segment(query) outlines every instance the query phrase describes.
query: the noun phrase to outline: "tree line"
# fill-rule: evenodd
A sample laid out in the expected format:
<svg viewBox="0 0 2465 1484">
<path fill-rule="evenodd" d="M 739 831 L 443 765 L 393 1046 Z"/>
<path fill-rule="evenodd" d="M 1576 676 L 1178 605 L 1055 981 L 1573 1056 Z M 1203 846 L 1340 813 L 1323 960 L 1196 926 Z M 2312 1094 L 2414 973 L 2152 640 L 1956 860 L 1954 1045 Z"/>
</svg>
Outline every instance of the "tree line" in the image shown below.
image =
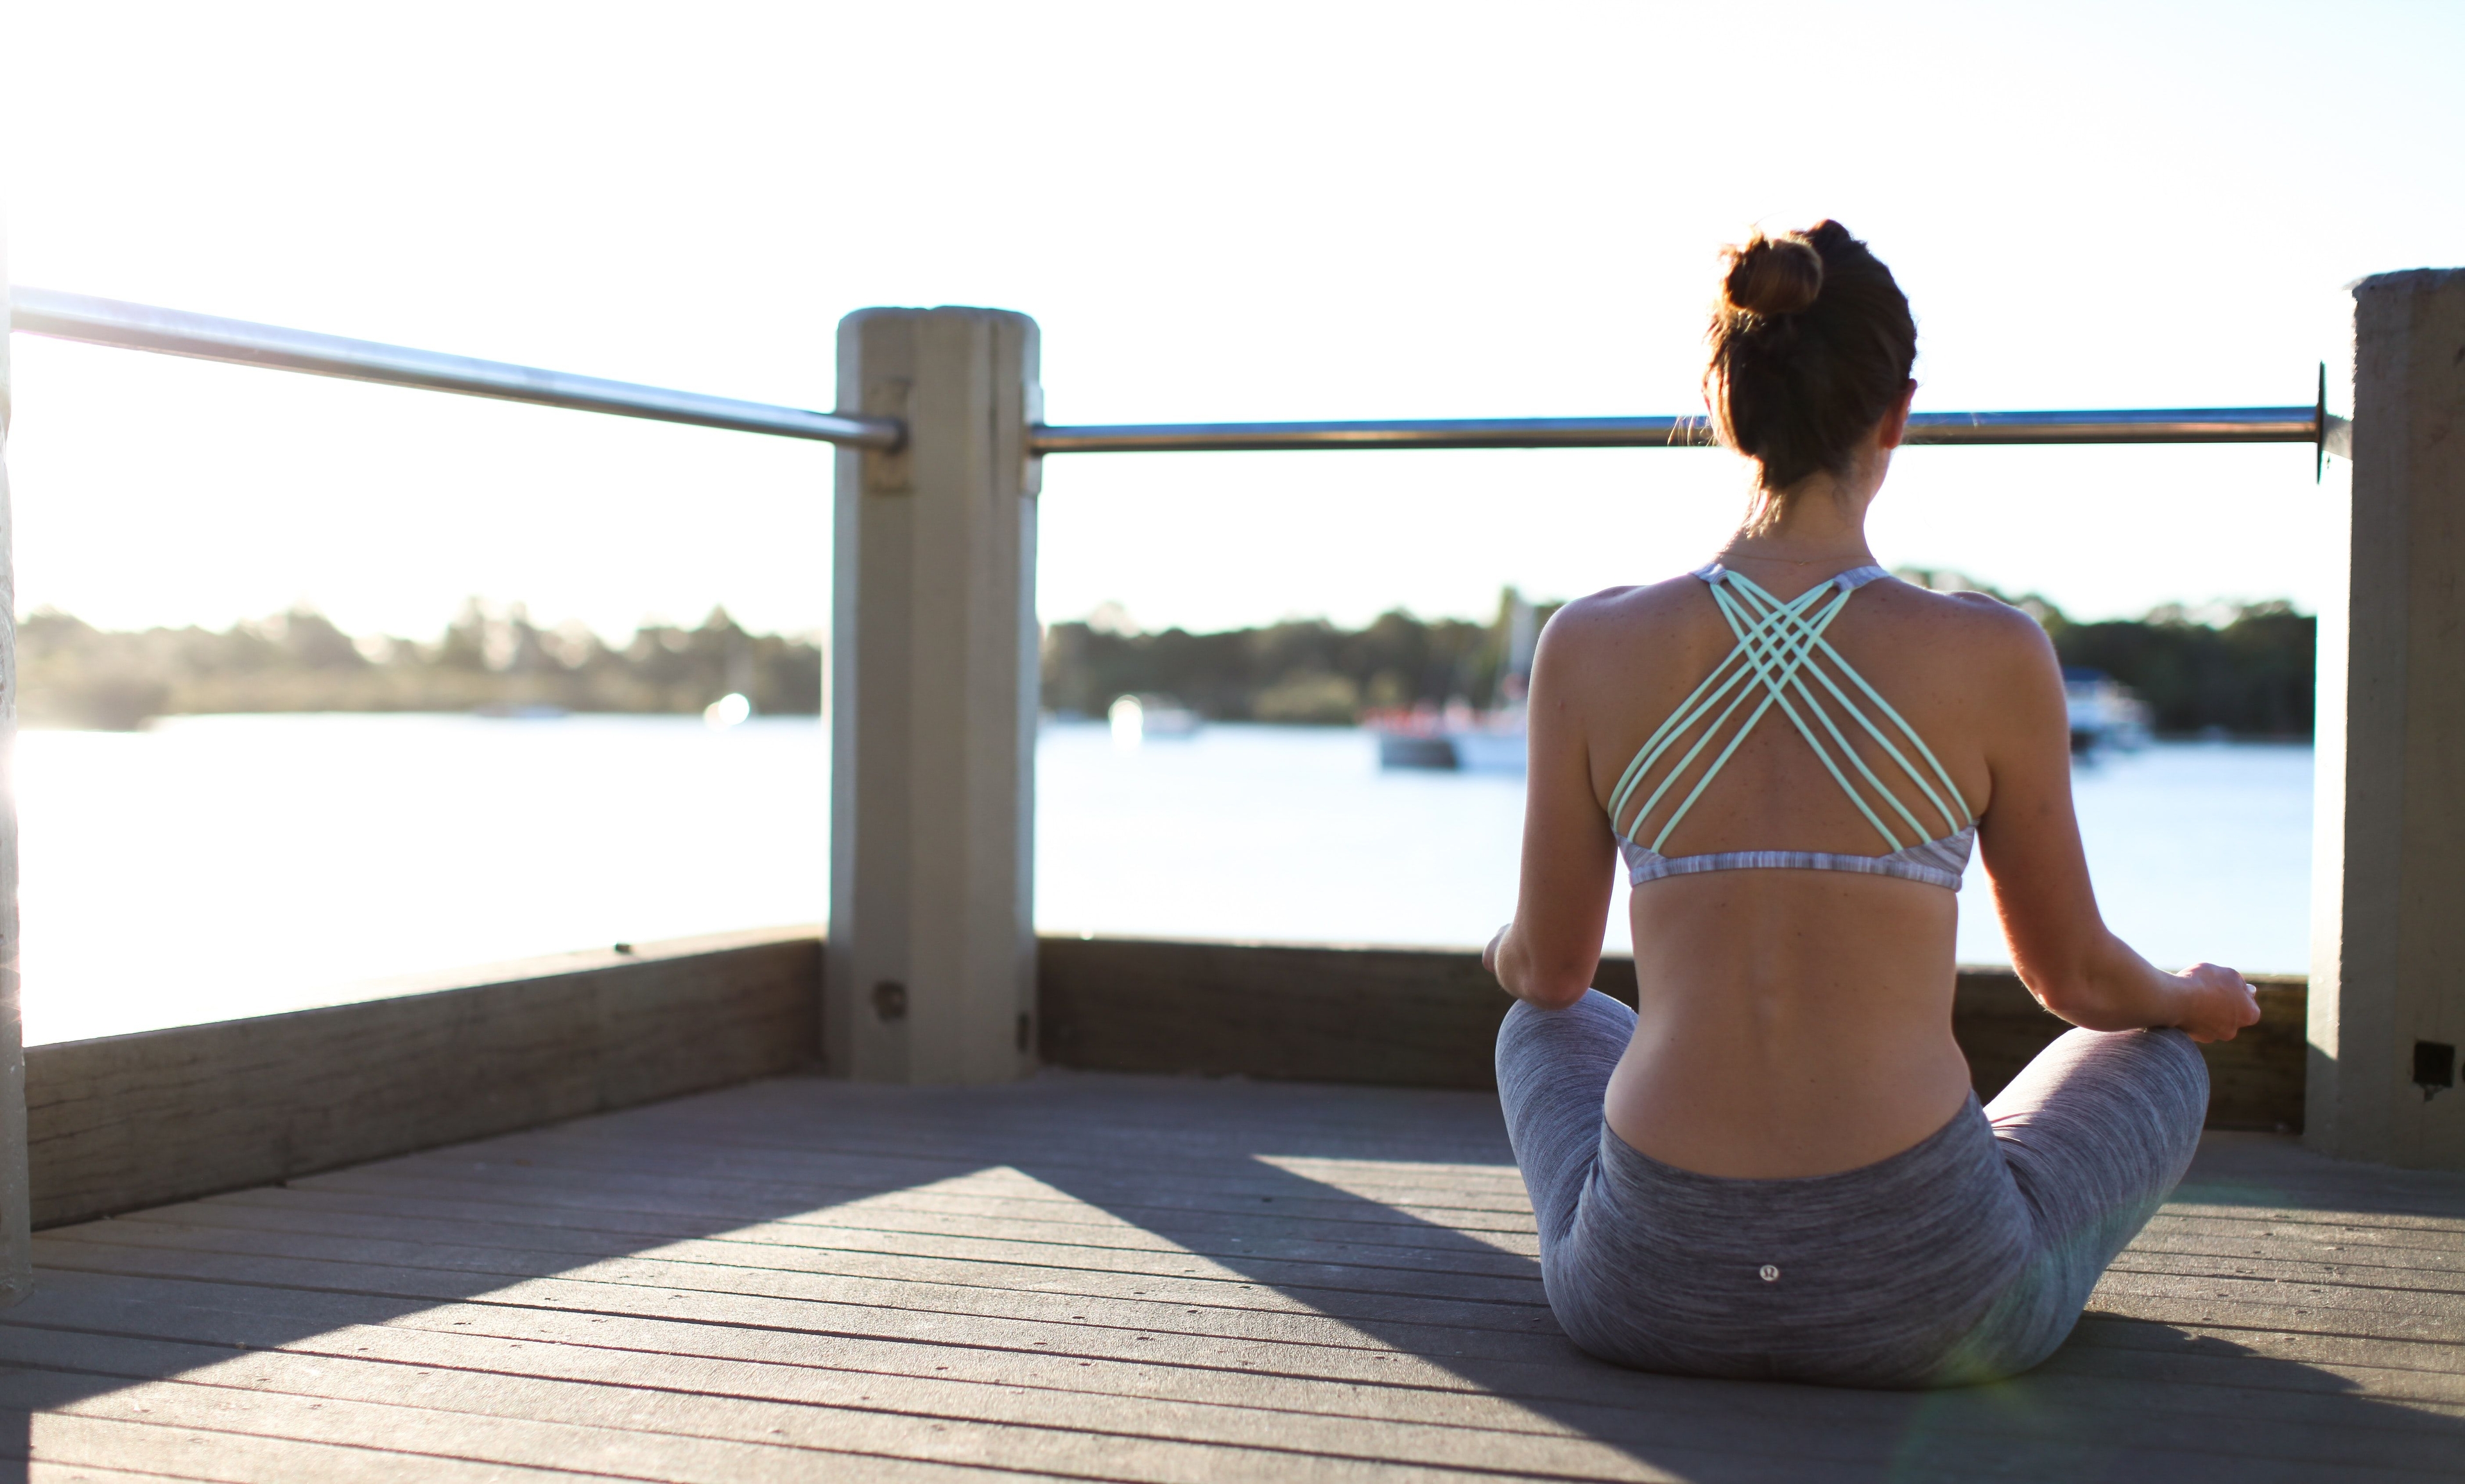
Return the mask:
<svg viewBox="0 0 2465 1484">
<path fill-rule="evenodd" d="M 471 601 L 434 642 L 354 637 L 308 608 L 218 631 L 196 627 L 107 632 L 57 610 L 36 610 L 18 626 L 19 718 L 27 724 L 128 729 L 156 715 L 315 711 L 469 712 L 544 707 L 574 712 L 696 713 L 728 693 L 744 694 L 758 714 L 818 715 L 822 700 L 822 649 L 814 638 L 750 633 L 719 609 L 696 628 L 650 623 L 614 647 L 578 624 L 542 630 L 522 608 Z M 1046 629 L 1041 658 L 1044 704 L 1055 711 L 1099 716 L 1121 694 L 1165 693 L 1212 720 L 1348 726 L 1374 711 L 1463 702 L 1484 709 L 1500 700 L 1509 643 L 1511 593 L 1491 624 L 1390 611 L 1357 630 L 1310 619 L 1207 633 L 1136 631 L 1118 622 L 1060 622 Z M 1999 594 L 2045 625 L 2065 666 L 2102 671 L 2145 699 L 2161 734 L 2305 738 L 2312 732 L 2317 620 L 2277 600 L 2204 615 L 2166 606 L 2137 619 L 2076 623 L 2039 596 Z M 1989 589 L 1949 573 L 1906 569 L 1899 576 L 1935 587 Z"/>
<path fill-rule="evenodd" d="M 1422 620 L 1401 610 L 1385 613 L 1361 630 L 1345 630 L 1324 620 L 1299 620 L 1211 633 L 1130 631 L 1117 626 L 1067 621 L 1047 627 L 1043 651 L 1043 703 L 1057 712 L 1097 715 L 1123 693 L 1164 693 L 1210 719 L 1304 724 L 1354 725 L 1366 712 L 1464 699 L 1480 708 L 1496 702 L 1505 669 L 1508 626 L 1503 603 L 1499 621 L 1486 625 L 1459 619 Z"/>
<path fill-rule="evenodd" d="M 1122 693 L 1168 694 L 1207 718 L 1225 720 L 1352 725 L 1368 710 L 1465 701 L 1479 709 L 1496 703 L 1505 666 L 1506 604 L 1488 625 L 1455 619 L 1422 620 L 1398 609 L 1357 631 L 1312 619 L 1210 633 L 1134 631 L 1117 624 L 1059 623 L 1047 630 L 1042 661 L 1045 704 L 1060 711 L 1096 716 Z M 2308 739 L 2313 727 L 2317 621 L 2283 601 L 2261 602 L 2200 616 L 2177 605 L 2156 609 L 2140 619 L 2075 622 L 2039 595 L 2010 596 L 1947 572 L 1905 569 L 1897 575 L 1942 590 L 1983 590 L 2030 612 L 2046 628 L 2065 667 L 2101 672 L 2128 686 L 2147 702 L 2160 734 Z"/>
<path fill-rule="evenodd" d="M 748 632 L 719 609 L 695 629 L 649 623 L 622 646 L 611 646 L 579 624 L 543 631 L 519 604 L 500 608 L 471 600 L 435 642 L 351 637 L 322 614 L 306 608 L 217 631 L 199 627 L 108 632 L 57 610 L 38 609 L 18 624 L 19 716 L 24 724 L 126 730 L 160 715 L 286 712 L 488 712 L 544 708 L 574 712 L 696 713 L 731 692 L 746 696 L 756 713 L 816 715 L 821 707 L 822 653 L 812 639 Z"/>
</svg>

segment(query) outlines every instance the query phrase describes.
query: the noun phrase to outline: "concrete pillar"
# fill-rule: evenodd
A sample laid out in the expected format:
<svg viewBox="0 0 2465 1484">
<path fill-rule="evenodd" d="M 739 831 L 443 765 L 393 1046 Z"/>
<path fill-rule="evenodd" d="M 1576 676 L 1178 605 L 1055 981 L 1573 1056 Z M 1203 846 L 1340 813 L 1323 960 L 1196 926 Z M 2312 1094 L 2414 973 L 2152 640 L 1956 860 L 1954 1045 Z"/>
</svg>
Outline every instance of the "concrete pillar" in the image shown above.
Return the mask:
<svg viewBox="0 0 2465 1484">
<path fill-rule="evenodd" d="M 17 895 L 17 849 L 13 781 L 13 759 L 17 708 L 11 511 L 6 470 L 6 442 L 11 410 L 9 335 L 0 332 L 0 1308 L 21 1301 L 32 1290 L 27 1127 L 20 1005 L 20 941 Z M 0 239 L 0 295 L 8 283 L 4 239 Z"/>
<path fill-rule="evenodd" d="M 1017 314 L 984 308 L 861 310 L 841 321 L 838 343 L 839 410 L 902 417 L 909 437 L 891 454 L 843 449 L 837 454 L 832 677 L 832 902 L 825 967 L 823 1053 L 830 1072 L 857 1079 L 922 1083 L 988 1082 L 1019 1076 L 1033 1064 L 1033 787 L 1040 639 L 1033 608 L 1038 462 L 1030 455 L 1026 432 L 1041 418 L 1037 325 Z"/>
<path fill-rule="evenodd" d="M 2305 1142 L 2340 1157 L 2420 1167 L 2465 1169 L 2465 1092 L 2454 1085 L 2465 1036 L 2465 270 L 2427 270 L 2376 276 L 2355 284 L 2351 500 L 2346 590 L 2321 612 L 2313 941 Z"/>
</svg>

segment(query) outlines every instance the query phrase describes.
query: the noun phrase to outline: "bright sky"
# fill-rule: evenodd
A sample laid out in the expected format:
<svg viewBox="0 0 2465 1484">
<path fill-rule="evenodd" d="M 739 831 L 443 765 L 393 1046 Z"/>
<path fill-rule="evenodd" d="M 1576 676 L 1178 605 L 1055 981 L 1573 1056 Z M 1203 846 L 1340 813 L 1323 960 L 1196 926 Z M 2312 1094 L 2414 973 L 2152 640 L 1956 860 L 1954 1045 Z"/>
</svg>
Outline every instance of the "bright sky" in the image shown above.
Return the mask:
<svg viewBox="0 0 2465 1484">
<path fill-rule="evenodd" d="M 1692 411 L 1716 249 L 1751 227 L 1841 218 L 1895 266 L 1920 315 L 1921 410 L 2300 403 L 2342 352 L 2343 283 L 2372 271 L 2465 262 L 2465 5 L 2106 5 L 1036 4 L 124 4 L 14 7 L 5 32 L 9 250 L 16 281 L 718 393 L 831 407 L 833 322 L 864 304 L 973 302 L 1025 310 L 1042 322 L 1048 413 L 1057 422 Z M 433 634 L 467 593 L 621 632 L 648 614 L 691 620 L 720 602 L 758 628 L 820 629 L 828 616 L 830 459 L 825 447 L 255 371 L 16 337 L 12 449 L 21 598 L 113 625 L 226 621 L 311 601 L 351 630 Z M 1504 583 L 1554 598 L 1699 562 L 1741 506 L 1739 467 L 1712 451 L 1563 454 L 1151 455 L 1052 460 L 1043 499 L 1041 609 L 1053 620 L 1117 599 L 1146 626 L 1221 627 L 1294 614 L 1488 613 Z M 1902 456 L 1873 530 L 1885 562 L 1952 566 L 2096 616 L 2224 597 L 2321 598 L 2337 476 L 2316 487 L 2307 447 L 2232 450 L 1916 451 Z"/>
</svg>

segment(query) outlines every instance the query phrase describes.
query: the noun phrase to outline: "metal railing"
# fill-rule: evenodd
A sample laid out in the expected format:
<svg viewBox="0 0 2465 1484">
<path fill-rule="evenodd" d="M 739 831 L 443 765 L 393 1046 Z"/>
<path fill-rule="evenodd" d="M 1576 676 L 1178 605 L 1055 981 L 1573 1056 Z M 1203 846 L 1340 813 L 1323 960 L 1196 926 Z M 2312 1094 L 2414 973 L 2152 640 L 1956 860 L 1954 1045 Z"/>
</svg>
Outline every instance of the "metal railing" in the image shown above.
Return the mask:
<svg viewBox="0 0 2465 1484">
<path fill-rule="evenodd" d="M 1039 453 L 1095 453 L 1292 450 L 1708 447 L 1717 443 L 1708 419 L 1701 417 L 1635 417 L 1628 418 L 1494 419 L 1362 422 L 1087 426 L 1042 426 L 1033 432 L 1034 446 Z M 2317 443 L 2321 425 L 2319 410 L 2310 406 L 2215 409 L 1916 413 L 1911 417 L 1906 443 L 1936 445 L 2192 443 Z"/>
<path fill-rule="evenodd" d="M 876 448 L 896 448 L 904 432 L 895 420 L 849 416 L 662 388 L 16 285 L 10 290 L 11 329 L 58 339 L 361 381 L 722 429 Z"/>
<path fill-rule="evenodd" d="M 11 329 L 59 339 L 389 385 L 877 449 L 897 448 L 905 434 L 898 420 L 813 410 L 679 391 L 23 286 L 11 289 Z M 1716 440 L 1702 417 L 1622 417 L 1061 426 L 1037 425 L 1029 435 L 1035 454 L 1366 450 L 1706 447 Z M 2326 410 L 2324 368 L 2315 405 L 2246 408 L 1916 413 L 1906 441 L 1938 446 L 2245 443 L 2308 443 L 2321 455 L 2350 456 L 2350 428 Z"/>
</svg>

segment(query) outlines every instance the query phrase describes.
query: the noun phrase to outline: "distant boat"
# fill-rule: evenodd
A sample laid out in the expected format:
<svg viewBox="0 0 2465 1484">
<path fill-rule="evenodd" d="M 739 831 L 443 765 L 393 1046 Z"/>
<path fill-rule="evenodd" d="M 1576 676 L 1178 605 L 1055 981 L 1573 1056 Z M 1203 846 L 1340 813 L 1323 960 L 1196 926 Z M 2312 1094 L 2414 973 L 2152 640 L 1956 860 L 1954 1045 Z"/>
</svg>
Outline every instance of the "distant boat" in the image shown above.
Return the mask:
<svg viewBox="0 0 2465 1484">
<path fill-rule="evenodd" d="M 1521 700 L 1497 710 L 1479 714 L 1461 701 L 1443 710 L 1432 707 L 1376 713 L 1367 721 L 1378 740 L 1381 768 L 1523 773 L 1526 767 L 1526 736 Z"/>
<path fill-rule="evenodd" d="M 2137 694 L 2103 672 L 2086 667 L 2064 667 L 2063 676 L 2071 751 L 2078 757 L 2108 749 L 2130 751 L 2145 746 L 2150 740 L 2149 709 Z"/>
<path fill-rule="evenodd" d="M 1202 719 L 1173 697 L 1153 692 L 1117 697 L 1106 715 L 1116 746 L 1126 749 L 1138 747 L 1147 740 L 1179 740 L 1193 737 L 1202 726 Z"/>
<path fill-rule="evenodd" d="M 1523 773 L 1527 766 L 1525 696 L 1540 626 L 1533 606 L 1511 587 L 1506 593 L 1501 617 L 1505 626 L 1504 667 L 1498 688 L 1502 703 L 1487 711 L 1477 711 L 1460 698 L 1442 708 L 1428 704 L 1368 713 L 1364 721 L 1378 737 L 1381 768 Z"/>
</svg>

